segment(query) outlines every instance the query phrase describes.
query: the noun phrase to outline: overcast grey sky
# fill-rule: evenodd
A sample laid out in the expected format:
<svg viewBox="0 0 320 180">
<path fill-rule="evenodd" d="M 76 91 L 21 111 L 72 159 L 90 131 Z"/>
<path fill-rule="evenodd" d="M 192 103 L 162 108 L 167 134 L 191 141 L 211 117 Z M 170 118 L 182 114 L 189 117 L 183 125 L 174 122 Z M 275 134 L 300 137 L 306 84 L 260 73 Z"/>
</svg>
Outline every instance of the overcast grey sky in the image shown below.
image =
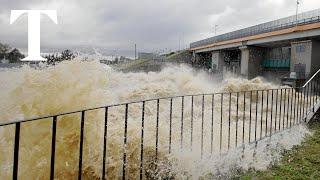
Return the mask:
<svg viewBox="0 0 320 180">
<path fill-rule="evenodd" d="M 95 47 L 104 47 L 108 49 L 131 50 L 136 42 L 140 50 L 151 51 L 157 51 L 161 49 L 177 49 L 179 46 L 179 38 L 182 47 L 186 47 L 191 42 L 215 35 L 214 34 L 214 24 L 219 25 L 217 33 L 219 34 L 264 22 L 295 14 L 295 10 L 296 0 L 111 0 L 50 0 L 46 1 L 42 0 L 1 0 L 0 13 L 0 42 L 4 42 L 16 47 L 23 48 L 27 48 L 27 16 L 22 17 L 12 25 L 9 25 L 10 10 L 17 9 L 53 9 L 58 11 L 58 25 L 56 25 L 46 17 L 42 17 L 41 41 L 42 47 L 51 48 L 66 48 L 82 46 Z M 299 11 L 305 11 L 320 8 L 320 0 L 302 0 Z"/>
</svg>

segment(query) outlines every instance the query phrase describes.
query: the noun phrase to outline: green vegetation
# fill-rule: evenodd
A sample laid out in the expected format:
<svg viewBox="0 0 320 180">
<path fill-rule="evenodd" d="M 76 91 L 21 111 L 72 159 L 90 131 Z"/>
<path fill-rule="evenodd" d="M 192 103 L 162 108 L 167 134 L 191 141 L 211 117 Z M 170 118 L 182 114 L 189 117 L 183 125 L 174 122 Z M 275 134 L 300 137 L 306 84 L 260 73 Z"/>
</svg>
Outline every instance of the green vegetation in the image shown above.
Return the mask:
<svg viewBox="0 0 320 180">
<path fill-rule="evenodd" d="M 5 59 L 9 61 L 9 63 L 21 63 L 21 59 L 25 58 L 25 57 L 19 50 L 15 48 L 11 48 L 9 45 L 0 43 L 0 61 L 3 59 Z M 56 54 L 53 54 L 47 55 L 44 57 L 48 60 L 47 63 L 49 64 L 53 64 L 66 60 L 71 60 L 75 58 L 75 55 L 69 50 L 63 50 L 60 55 Z"/>
<path fill-rule="evenodd" d="M 161 60 L 154 59 L 156 60 L 148 59 L 140 59 L 129 61 L 122 63 L 116 63 L 112 66 L 115 68 L 119 70 L 126 71 L 124 72 L 146 69 L 150 68 L 154 70 L 157 69 L 163 64 L 168 62 L 169 63 L 191 63 L 191 59 L 192 57 L 190 52 L 186 50 L 181 51 L 173 52 L 166 54 L 161 56 L 165 59 Z"/>
<path fill-rule="evenodd" d="M 166 61 L 168 62 L 187 63 L 191 63 L 192 56 L 190 52 L 188 50 L 184 50 L 182 51 L 178 51 L 172 54 L 170 54 L 167 56 L 166 57 Z"/>
<path fill-rule="evenodd" d="M 314 133 L 312 136 L 306 138 L 306 139 L 301 145 L 294 147 L 291 151 L 284 152 L 284 156 L 281 161 L 276 165 L 271 166 L 268 170 L 264 171 L 256 171 L 252 170 L 248 172 L 242 172 L 234 176 L 233 179 L 244 179 L 242 180 L 251 179 L 320 179 L 320 122 L 313 122 L 309 125 Z"/>
<path fill-rule="evenodd" d="M 22 60 L 25 56 L 22 54 L 21 54 L 19 50 L 15 48 L 11 48 L 9 45 L 0 43 L 0 60 L 5 59 L 9 60 L 10 63 L 16 63 L 20 61 L 21 58 Z"/>
<path fill-rule="evenodd" d="M 182 51 L 172 52 L 166 55 L 167 60 L 168 59 L 171 59 L 177 57 L 177 56 L 182 54 L 188 51 L 183 50 L 185 51 Z"/>
<path fill-rule="evenodd" d="M 122 63 L 115 65 L 114 67 L 120 70 L 134 69 L 135 68 L 143 65 L 149 62 L 151 60 L 140 59 L 139 59 L 125 63 L 122 64 Z"/>
<path fill-rule="evenodd" d="M 47 63 L 49 64 L 53 64 L 63 61 L 67 60 L 71 60 L 75 58 L 76 56 L 69 50 L 65 50 L 61 52 L 61 55 L 55 54 L 53 54 L 45 56 L 46 60 L 47 58 Z"/>
</svg>

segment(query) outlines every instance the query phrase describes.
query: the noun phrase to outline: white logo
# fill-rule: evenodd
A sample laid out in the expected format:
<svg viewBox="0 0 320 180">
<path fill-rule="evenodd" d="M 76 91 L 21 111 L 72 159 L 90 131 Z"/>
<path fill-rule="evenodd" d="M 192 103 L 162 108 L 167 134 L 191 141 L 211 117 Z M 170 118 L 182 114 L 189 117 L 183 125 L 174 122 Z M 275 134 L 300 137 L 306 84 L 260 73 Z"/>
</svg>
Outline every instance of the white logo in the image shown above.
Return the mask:
<svg viewBox="0 0 320 180">
<path fill-rule="evenodd" d="M 25 13 L 29 14 L 28 15 L 28 56 L 20 61 L 45 61 L 48 60 L 40 56 L 40 15 L 41 13 L 46 14 L 56 25 L 57 23 L 57 14 L 56 10 L 11 10 L 10 24 L 13 24 L 19 17 Z"/>
</svg>

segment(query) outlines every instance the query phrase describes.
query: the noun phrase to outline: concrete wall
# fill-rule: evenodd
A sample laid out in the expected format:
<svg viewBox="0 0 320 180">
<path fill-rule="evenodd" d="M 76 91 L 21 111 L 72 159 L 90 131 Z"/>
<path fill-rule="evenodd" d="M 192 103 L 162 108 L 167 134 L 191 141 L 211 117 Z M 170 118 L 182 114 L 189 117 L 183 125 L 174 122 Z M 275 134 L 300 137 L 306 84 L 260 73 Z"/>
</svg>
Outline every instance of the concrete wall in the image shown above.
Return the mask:
<svg viewBox="0 0 320 180">
<path fill-rule="evenodd" d="M 242 75 L 248 78 L 249 70 L 249 49 L 247 47 L 243 47 L 239 49 L 241 50 L 241 56 L 240 69 L 241 69 L 240 71 L 241 75 Z"/>
<path fill-rule="evenodd" d="M 306 41 L 295 42 L 291 43 L 291 56 L 290 71 L 293 72 L 294 72 L 294 66 L 298 64 L 301 64 L 306 66 L 305 70 L 306 76 L 307 77 L 309 76 L 311 67 L 312 49 L 312 41 L 310 40 Z"/>
<path fill-rule="evenodd" d="M 306 66 L 305 71 L 306 78 L 310 77 L 311 76 L 320 68 L 320 42 L 316 40 L 306 40 L 308 41 L 293 42 L 291 45 L 292 49 L 291 50 L 291 62 L 290 71 L 294 73 L 294 66 L 297 64 L 301 64 Z"/>
<path fill-rule="evenodd" d="M 312 47 L 311 64 L 311 71 L 310 69 L 311 75 L 315 73 L 320 67 L 320 42 L 315 40 L 313 40 L 312 43 Z"/>
</svg>

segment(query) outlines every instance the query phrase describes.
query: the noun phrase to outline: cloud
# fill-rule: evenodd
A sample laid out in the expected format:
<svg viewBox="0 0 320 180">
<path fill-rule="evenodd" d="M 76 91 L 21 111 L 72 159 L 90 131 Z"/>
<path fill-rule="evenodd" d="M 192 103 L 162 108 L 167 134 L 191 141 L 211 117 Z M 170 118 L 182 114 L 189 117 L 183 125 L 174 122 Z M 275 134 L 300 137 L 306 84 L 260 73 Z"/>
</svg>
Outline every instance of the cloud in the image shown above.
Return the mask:
<svg viewBox="0 0 320 180">
<path fill-rule="evenodd" d="M 10 9 L 57 9 L 59 25 L 53 24 L 48 18 L 42 17 L 42 32 L 41 36 L 42 46 L 49 48 L 66 48 L 82 46 L 87 46 L 104 47 L 107 49 L 118 49 L 123 50 L 132 49 L 136 42 L 140 50 L 150 51 L 154 51 L 162 49 L 177 49 L 180 41 L 181 46 L 186 47 L 190 42 L 215 35 L 213 28 L 215 24 L 219 24 L 218 33 L 223 33 L 256 24 L 295 14 L 295 0 L 226 0 L 222 1 L 214 0 L 125 0 L 97 0 L 93 1 L 81 0 L 54 0 L 45 2 L 41 0 L 2 0 L 0 10 L 0 40 L 14 46 L 27 48 L 27 17 L 20 18 L 14 25 L 9 25 Z M 301 3 L 301 10 L 310 10 L 316 7 L 320 7 L 320 2 L 317 0 L 309 0 Z"/>
</svg>

